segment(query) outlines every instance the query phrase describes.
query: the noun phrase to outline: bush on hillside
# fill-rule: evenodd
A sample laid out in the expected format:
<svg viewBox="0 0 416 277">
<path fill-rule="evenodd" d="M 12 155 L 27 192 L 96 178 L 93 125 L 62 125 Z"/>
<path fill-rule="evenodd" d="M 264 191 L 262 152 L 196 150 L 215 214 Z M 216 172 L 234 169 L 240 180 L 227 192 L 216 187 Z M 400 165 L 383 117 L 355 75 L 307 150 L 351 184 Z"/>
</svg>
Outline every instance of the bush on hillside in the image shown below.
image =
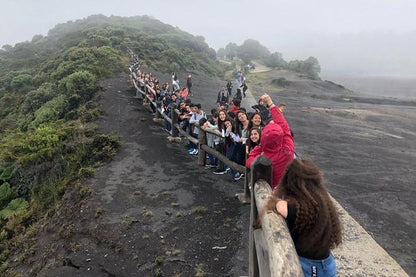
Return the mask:
<svg viewBox="0 0 416 277">
<path fill-rule="evenodd" d="M 44 123 L 57 120 L 58 119 L 62 119 L 65 114 L 65 109 L 67 106 L 67 99 L 65 95 L 61 95 L 54 98 L 43 105 L 42 107 L 35 111 L 34 115 L 34 119 L 31 123 L 30 126 L 35 128 Z"/>
<path fill-rule="evenodd" d="M 77 71 L 68 76 L 61 80 L 59 87 L 64 92 L 69 95 L 77 94 L 85 101 L 89 101 L 97 90 L 96 81 L 94 75 L 87 71 Z"/>
<path fill-rule="evenodd" d="M 31 86 L 32 84 L 32 77 L 30 74 L 24 73 L 25 74 L 21 74 L 13 78 L 10 84 L 10 86 L 14 91 L 18 91 L 24 88 L 27 88 Z"/>
<path fill-rule="evenodd" d="M 275 79 L 272 80 L 272 84 L 278 87 L 287 87 L 290 83 L 290 81 L 289 81 L 283 77 L 279 77 L 281 78 Z"/>
<path fill-rule="evenodd" d="M 53 89 L 53 85 L 51 84 L 44 84 L 36 90 L 31 91 L 27 93 L 22 104 L 20 108 L 20 113 L 23 115 L 33 114 L 38 109 L 47 102 L 56 96 L 57 96 L 57 92 Z"/>
</svg>

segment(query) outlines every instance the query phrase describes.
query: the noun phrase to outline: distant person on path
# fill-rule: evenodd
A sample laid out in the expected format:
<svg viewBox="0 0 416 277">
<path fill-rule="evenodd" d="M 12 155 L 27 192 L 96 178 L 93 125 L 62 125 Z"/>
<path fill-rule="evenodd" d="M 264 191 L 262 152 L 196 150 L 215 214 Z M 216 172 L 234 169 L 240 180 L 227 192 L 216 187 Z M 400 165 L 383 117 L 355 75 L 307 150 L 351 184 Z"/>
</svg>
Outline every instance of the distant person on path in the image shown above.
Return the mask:
<svg viewBox="0 0 416 277">
<path fill-rule="evenodd" d="M 228 95 L 232 95 L 232 90 L 233 86 L 231 81 L 229 81 L 231 80 L 227 81 L 226 87 L 228 92 Z"/>
<path fill-rule="evenodd" d="M 341 225 L 338 213 L 323 183 L 323 174 L 311 160 L 295 159 L 289 164 L 278 188 L 274 191 L 273 196 L 268 202 L 260 218 L 264 215 L 265 211 L 272 210 L 282 215 L 285 219 L 299 257 L 304 276 L 336 276 L 336 266 L 334 257 L 330 251 L 342 242 L 342 236 Z"/>
<path fill-rule="evenodd" d="M 179 81 L 176 76 L 175 76 L 172 83 L 172 87 L 173 91 L 179 90 L 180 88 Z"/>
<path fill-rule="evenodd" d="M 249 156 L 246 161 L 246 167 L 250 168 L 251 164 L 259 155 L 263 155 L 270 159 L 272 163 L 273 181 L 271 185 L 272 189 L 275 189 L 278 185 L 283 175 L 287 165 L 293 160 L 294 154 L 294 140 L 289 126 L 281 111 L 279 109 L 272 101 L 272 100 L 268 94 L 264 94 L 261 98 L 270 110 L 273 120 L 264 127 L 261 134 L 261 142 L 259 146 L 257 146 L 251 151 Z"/>
<path fill-rule="evenodd" d="M 187 78 L 187 85 L 189 96 L 192 96 L 192 90 L 191 92 L 192 84 L 192 77 L 190 73 Z"/>
<path fill-rule="evenodd" d="M 248 88 L 247 84 L 246 83 L 246 78 L 244 77 L 241 85 L 240 88 L 242 88 L 243 95 L 244 99 L 246 96 L 246 92 Z"/>
<path fill-rule="evenodd" d="M 241 101 L 242 100 L 242 96 L 241 89 L 239 88 L 237 88 L 236 92 L 235 99 L 239 99 Z"/>
<path fill-rule="evenodd" d="M 174 80 L 177 79 L 177 76 L 175 72 L 172 72 L 172 74 L 171 79 L 173 85 Z"/>
<path fill-rule="evenodd" d="M 220 106 L 220 105 L 227 104 L 228 106 L 229 102 L 229 96 L 228 91 L 226 91 L 225 87 L 222 87 L 220 91 L 218 92 L 217 99 L 216 103 Z"/>
<path fill-rule="evenodd" d="M 241 85 L 243 76 L 241 69 L 241 67 L 239 67 L 238 70 L 237 74 L 237 78 L 236 78 L 239 85 Z"/>
</svg>

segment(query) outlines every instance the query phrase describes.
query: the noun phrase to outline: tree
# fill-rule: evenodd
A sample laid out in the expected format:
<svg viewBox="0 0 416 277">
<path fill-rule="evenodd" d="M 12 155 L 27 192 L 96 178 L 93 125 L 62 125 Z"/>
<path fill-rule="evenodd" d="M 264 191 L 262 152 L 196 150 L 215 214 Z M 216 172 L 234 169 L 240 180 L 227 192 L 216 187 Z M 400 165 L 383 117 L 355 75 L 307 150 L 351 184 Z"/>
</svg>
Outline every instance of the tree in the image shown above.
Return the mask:
<svg viewBox="0 0 416 277">
<path fill-rule="evenodd" d="M 41 40 L 43 37 L 43 35 L 37 34 L 39 35 L 34 35 L 32 38 L 31 42 L 34 43 Z"/>
<path fill-rule="evenodd" d="M 225 48 L 225 56 L 230 59 L 232 59 L 237 56 L 238 49 L 238 45 L 235 43 L 228 43 Z"/>
<path fill-rule="evenodd" d="M 283 68 L 287 66 L 287 62 L 283 59 L 282 54 L 278 52 L 274 52 L 266 59 L 265 60 L 265 64 L 270 67 L 275 68 Z"/>
<path fill-rule="evenodd" d="M 216 56 L 221 59 L 225 58 L 226 54 L 226 52 L 225 48 L 219 48 L 217 51 Z"/>
<path fill-rule="evenodd" d="M 6 44 L 2 46 L 2 49 L 5 51 L 11 51 L 13 48 L 14 47 L 8 44 Z"/>
<path fill-rule="evenodd" d="M 308 77 L 312 79 L 319 79 L 320 67 L 318 60 L 314 57 L 310 57 L 304 61 L 294 60 L 289 62 L 287 68 L 294 71 L 304 74 Z"/>
<path fill-rule="evenodd" d="M 269 50 L 264 46 L 260 44 L 257 40 L 249 39 L 248 39 L 239 47 L 238 48 L 238 57 L 244 61 L 246 63 L 248 63 L 255 59 L 268 57 L 270 54 Z"/>
<path fill-rule="evenodd" d="M 311 56 L 303 62 L 302 69 L 303 69 L 302 71 L 306 73 L 310 78 L 315 79 L 319 79 L 319 74 L 321 70 L 321 68 L 319 62 L 316 58 Z"/>
</svg>

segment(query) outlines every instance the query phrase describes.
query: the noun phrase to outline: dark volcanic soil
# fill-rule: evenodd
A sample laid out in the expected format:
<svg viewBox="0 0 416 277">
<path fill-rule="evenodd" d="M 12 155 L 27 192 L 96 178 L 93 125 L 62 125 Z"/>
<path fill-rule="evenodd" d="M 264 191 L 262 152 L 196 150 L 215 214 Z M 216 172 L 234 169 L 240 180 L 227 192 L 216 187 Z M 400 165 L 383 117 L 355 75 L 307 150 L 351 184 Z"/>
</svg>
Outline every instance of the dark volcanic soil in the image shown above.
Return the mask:
<svg viewBox="0 0 416 277">
<path fill-rule="evenodd" d="M 416 166 L 416 102 L 392 98 L 374 97 L 370 98 L 362 97 L 358 93 L 346 90 L 330 82 L 306 81 L 299 78 L 294 73 L 282 72 L 270 72 L 250 77 L 254 84 L 260 80 L 256 87 L 260 90 L 270 91 L 276 101 L 284 102 L 288 104 L 285 114 L 295 135 L 296 148 L 301 154 L 313 157 L 324 171 L 330 192 L 339 203 L 344 207 L 403 268 L 411 276 L 416 276 L 416 196 L 415 170 Z M 284 77 L 292 83 L 286 88 L 273 89 L 268 82 L 279 77 Z"/>
<path fill-rule="evenodd" d="M 167 141 L 165 132 L 152 122 L 152 116 L 134 96 L 134 91 L 129 90 L 128 77 L 125 75 L 105 81 L 102 85 L 106 90 L 100 98 L 105 112 L 100 127 L 103 132 L 118 134 L 123 142 L 123 147 L 110 163 L 98 169 L 94 177 L 84 183 L 87 189 L 79 189 L 67 194 L 58 213 L 39 228 L 38 243 L 33 252 L 16 270 L 25 276 L 39 272 L 38 276 L 239 276 L 248 274 L 248 234 L 249 206 L 242 206 L 234 197 L 234 193 L 242 191 L 243 182 L 230 182 L 231 176 L 215 176 L 207 169 L 197 166 L 196 158 L 189 155 L 185 149 L 185 144 L 174 144 Z M 297 152 L 314 158 L 323 170 L 331 193 L 400 264 L 411 276 L 416 274 L 415 248 L 416 234 L 416 193 L 414 170 L 416 163 L 416 109 L 414 103 L 399 100 L 362 98 L 357 94 L 329 82 L 306 81 L 286 72 L 265 72 L 249 76 L 251 91 L 259 93 L 268 91 L 276 102 L 285 102 L 288 106 L 285 114 L 294 132 Z M 200 75 L 194 74 L 195 102 L 201 102 L 206 112 L 214 106 L 216 94 L 222 82 Z M 285 88 L 272 87 L 270 80 L 283 76 L 292 83 Z M 170 80 L 170 76 L 154 73 L 162 80 Z M 181 81 L 185 80 L 184 76 L 179 76 Z"/>
</svg>

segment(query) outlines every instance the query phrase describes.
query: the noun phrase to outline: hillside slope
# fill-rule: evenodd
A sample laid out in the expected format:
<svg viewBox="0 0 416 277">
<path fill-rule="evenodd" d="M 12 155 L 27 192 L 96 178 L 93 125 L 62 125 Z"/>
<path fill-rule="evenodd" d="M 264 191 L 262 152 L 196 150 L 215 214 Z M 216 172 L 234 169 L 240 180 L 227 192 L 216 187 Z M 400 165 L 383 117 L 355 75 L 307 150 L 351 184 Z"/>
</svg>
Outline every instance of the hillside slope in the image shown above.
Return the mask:
<svg viewBox="0 0 416 277">
<path fill-rule="evenodd" d="M 45 36 L 37 35 L 30 41 L 19 43 L 12 47 L 6 47 L 0 51 L 0 213 L 0 261 L 5 261 L 15 245 L 21 245 L 20 239 L 16 235 L 26 231 L 35 232 L 30 225 L 46 213 L 53 213 L 63 194 L 69 189 L 77 188 L 79 178 L 91 176 L 95 170 L 113 156 L 120 145 L 118 137 L 102 134 L 97 126 L 97 121 L 104 111 L 97 101 L 97 97 L 102 89 L 98 82 L 109 77 L 117 75 L 126 70 L 129 60 L 126 53 L 128 48 L 141 49 L 140 56 L 142 63 L 156 67 L 163 71 L 202 72 L 209 76 L 222 73 L 215 61 L 215 51 L 207 45 L 202 37 L 196 37 L 171 26 L 146 16 L 125 18 L 121 17 L 96 15 L 84 19 L 57 25 Z"/>
</svg>

